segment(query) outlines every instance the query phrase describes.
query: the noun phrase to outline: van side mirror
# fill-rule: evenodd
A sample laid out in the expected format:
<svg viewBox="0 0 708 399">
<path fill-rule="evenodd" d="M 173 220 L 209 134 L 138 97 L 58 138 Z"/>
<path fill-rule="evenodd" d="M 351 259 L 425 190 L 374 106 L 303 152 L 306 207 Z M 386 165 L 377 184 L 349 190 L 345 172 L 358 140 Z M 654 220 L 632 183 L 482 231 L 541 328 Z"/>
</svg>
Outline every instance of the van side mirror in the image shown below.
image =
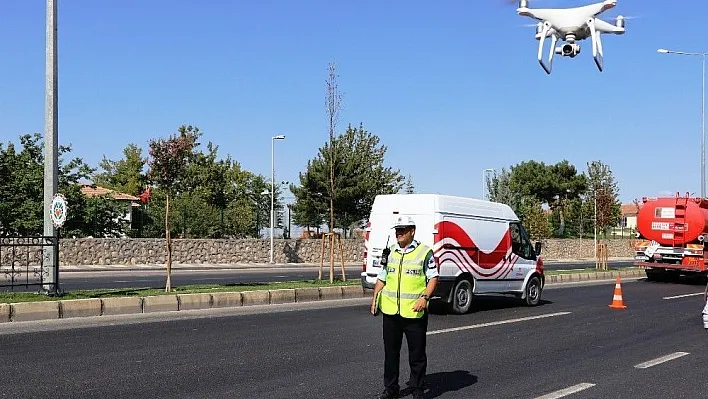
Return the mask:
<svg viewBox="0 0 708 399">
<path fill-rule="evenodd" d="M 534 249 L 537 256 L 540 255 L 542 247 L 542 243 L 538 241 L 535 244 Z"/>
</svg>

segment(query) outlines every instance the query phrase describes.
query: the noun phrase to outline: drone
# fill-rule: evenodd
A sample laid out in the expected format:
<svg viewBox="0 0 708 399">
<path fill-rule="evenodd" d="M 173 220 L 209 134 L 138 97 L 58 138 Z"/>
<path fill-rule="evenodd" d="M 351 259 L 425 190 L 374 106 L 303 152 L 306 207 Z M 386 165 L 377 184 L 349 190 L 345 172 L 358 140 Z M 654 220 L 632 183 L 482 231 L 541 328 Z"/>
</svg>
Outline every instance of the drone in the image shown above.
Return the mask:
<svg viewBox="0 0 708 399">
<path fill-rule="evenodd" d="M 597 18 L 598 15 L 616 6 L 618 0 L 608 0 L 588 5 L 571 8 L 556 8 L 534 9 L 528 7 L 528 0 L 519 0 L 518 15 L 530 17 L 539 21 L 537 25 L 535 38 L 539 40 L 538 61 L 547 74 L 551 74 L 553 57 L 555 53 L 563 56 L 573 58 L 580 53 L 580 46 L 577 42 L 588 38 L 592 39 L 592 51 L 595 64 L 601 73 L 603 70 L 603 53 L 601 37 L 602 32 L 621 35 L 625 33 L 625 17 L 620 15 L 616 17 L 616 25 L 606 22 Z M 547 61 L 544 61 L 543 54 L 545 39 L 551 37 L 551 45 Z M 555 47 L 559 40 L 566 42 L 561 46 Z"/>
</svg>

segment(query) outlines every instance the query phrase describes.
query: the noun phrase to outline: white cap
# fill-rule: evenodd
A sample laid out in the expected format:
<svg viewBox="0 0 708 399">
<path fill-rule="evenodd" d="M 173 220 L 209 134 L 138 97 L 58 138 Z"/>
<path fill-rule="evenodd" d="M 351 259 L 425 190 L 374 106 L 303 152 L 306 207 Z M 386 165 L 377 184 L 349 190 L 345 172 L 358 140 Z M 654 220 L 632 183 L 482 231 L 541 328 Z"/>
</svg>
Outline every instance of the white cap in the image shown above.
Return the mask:
<svg viewBox="0 0 708 399">
<path fill-rule="evenodd" d="M 394 228 L 411 227 L 415 227 L 415 223 L 413 219 L 409 216 L 402 216 L 398 215 L 394 220 Z"/>
</svg>

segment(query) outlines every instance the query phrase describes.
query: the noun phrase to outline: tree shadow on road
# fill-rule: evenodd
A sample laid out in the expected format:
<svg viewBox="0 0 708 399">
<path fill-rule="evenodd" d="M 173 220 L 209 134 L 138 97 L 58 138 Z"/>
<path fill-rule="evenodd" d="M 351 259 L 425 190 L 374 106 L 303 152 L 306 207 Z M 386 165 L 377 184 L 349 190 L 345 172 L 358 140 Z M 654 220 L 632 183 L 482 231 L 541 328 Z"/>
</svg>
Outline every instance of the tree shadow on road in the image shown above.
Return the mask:
<svg viewBox="0 0 708 399">
<path fill-rule="evenodd" d="M 424 398 L 436 398 L 448 392 L 454 392 L 475 384 L 478 380 L 477 376 L 470 374 L 469 371 L 463 370 L 457 370 L 450 372 L 440 372 L 427 374 L 425 378 L 425 387 Z M 401 391 L 402 397 L 412 393 L 412 389 L 408 387 Z"/>
</svg>

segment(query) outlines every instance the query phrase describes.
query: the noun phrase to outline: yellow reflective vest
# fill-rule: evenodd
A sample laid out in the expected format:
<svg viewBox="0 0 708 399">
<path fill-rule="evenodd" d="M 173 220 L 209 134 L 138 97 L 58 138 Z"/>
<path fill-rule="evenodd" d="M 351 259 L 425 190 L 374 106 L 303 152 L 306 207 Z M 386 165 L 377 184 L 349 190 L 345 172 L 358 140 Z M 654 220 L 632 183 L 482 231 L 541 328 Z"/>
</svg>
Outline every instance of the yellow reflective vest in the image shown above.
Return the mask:
<svg viewBox="0 0 708 399">
<path fill-rule="evenodd" d="M 427 282 L 424 265 L 428 254 L 432 252 L 431 248 L 420 243 L 412 251 L 404 254 L 395 250 L 392 245 L 388 261 L 385 285 L 379 294 L 379 307 L 382 313 L 390 315 L 398 314 L 406 318 L 421 318 L 424 314 L 424 310 L 417 312 L 412 310 L 415 302 L 424 294 Z"/>
</svg>

